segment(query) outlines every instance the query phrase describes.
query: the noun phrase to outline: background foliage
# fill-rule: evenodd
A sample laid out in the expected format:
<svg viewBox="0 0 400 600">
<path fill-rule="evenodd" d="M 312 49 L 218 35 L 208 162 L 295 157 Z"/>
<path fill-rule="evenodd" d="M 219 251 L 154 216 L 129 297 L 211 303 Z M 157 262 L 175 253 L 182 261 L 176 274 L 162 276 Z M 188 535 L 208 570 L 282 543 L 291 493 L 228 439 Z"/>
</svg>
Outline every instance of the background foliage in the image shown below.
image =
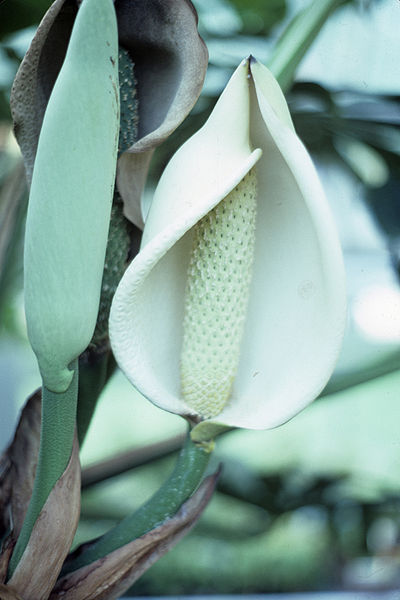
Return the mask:
<svg viewBox="0 0 400 600">
<path fill-rule="evenodd" d="M 135 594 L 238 593 L 342 588 L 369 589 L 397 587 L 400 580 L 400 449 L 399 424 L 400 292 L 399 288 L 400 236 L 399 179 L 400 175 L 399 3 L 393 0 L 345 1 L 328 21 L 297 71 L 296 79 L 287 96 L 298 133 L 312 153 L 337 220 L 343 246 L 348 280 L 349 310 L 347 334 L 340 362 L 323 396 L 291 423 L 269 432 L 233 432 L 218 440 L 217 459 L 225 464 L 217 494 L 197 528 L 179 546 L 157 563 L 135 586 Z M 9 91 L 15 72 L 36 26 L 49 4 L 48 0 L 5 0 L 0 6 L 0 360 L 1 396 L 0 447 L 8 442 L 19 405 L 39 381 L 33 358 L 27 347 L 21 302 L 22 236 L 27 193 L 22 179 L 18 150 L 10 134 Z M 84 466 L 113 457 L 99 472 L 104 481 L 86 486 L 83 498 L 83 518 L 78 534 L 79 540 L 99 533 L 149 496 L 169 470 L 171 458 L 153 444 L 184 432 L 181 420 L 151 407 L 117 373 L 102 398 L 82 454 Z M 173 151 L 203 123 L 237 63 L 250 52 L 268 64 L 279 32 L 307 4 L 306 0 L 196 0 L 201 32 L 210 50 L 210 63 L 203 94 L 189 118 L 158 151 L 153 162 L 148 195 Z M 161 455 L 157 460 L 144 459 L 137 451 L 144 446 Z"/>
</svg>

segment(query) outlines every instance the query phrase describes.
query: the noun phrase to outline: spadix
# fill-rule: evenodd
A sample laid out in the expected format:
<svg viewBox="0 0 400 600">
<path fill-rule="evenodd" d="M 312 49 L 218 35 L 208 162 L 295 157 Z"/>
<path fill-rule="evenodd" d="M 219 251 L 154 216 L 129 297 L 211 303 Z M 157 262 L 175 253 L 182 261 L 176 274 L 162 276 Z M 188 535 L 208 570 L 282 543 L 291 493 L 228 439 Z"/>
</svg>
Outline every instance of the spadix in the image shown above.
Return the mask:
<svg viewBox="0 0 400 600">
<path fill-rule="evenodd" d="M 229 399 L 239 360 L 241 342 L 247 310 L 254 254 L 257 195 L 256 175 L 254 168 L 244 178 L 222 201 L 195 225 L 186 286 L 181 363 L 182 393 L 186 403 L 204 417 L 213 417 L 219 414 Z"/>
</svg>

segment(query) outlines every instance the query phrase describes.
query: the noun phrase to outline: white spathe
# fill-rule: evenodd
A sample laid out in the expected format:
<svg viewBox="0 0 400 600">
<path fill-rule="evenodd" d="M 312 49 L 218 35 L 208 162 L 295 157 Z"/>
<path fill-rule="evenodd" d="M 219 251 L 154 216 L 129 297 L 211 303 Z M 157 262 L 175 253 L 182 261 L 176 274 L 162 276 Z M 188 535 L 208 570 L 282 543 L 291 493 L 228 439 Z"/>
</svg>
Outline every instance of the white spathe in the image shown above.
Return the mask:
<svg viewBox="0 0 400 600">
<path fill-rule="evenodd" d="M 221 426 L 260 429 L 277 427 L 299 412 L 319 394 L 331 375 L 342 341 L 346 314 L 344 272 L 341 251 L 333 219 L 311 159 L 295 132 L 283 94 L 269 70 L 251 57 L 239 65 L 205 125 L 177 151 L 160 179 L 145 226 L 141 251 L 128 268 L 115 294 L 110 317 L 110 338 L 117 362 L 130 381 L 144 396 L 163 409 L 198 420 L 199 416 L 183 400 L 180 381 L 180 364 L 185 286 L 194 225 L 229 193 L 255 164 L 259 190 L 258 197 L 255 253 L 249 303 L 237 372 L 230 400 L 219 415 L 196 425 L 192 435 L 197 439 L 209 439 Z"/>
</svg>

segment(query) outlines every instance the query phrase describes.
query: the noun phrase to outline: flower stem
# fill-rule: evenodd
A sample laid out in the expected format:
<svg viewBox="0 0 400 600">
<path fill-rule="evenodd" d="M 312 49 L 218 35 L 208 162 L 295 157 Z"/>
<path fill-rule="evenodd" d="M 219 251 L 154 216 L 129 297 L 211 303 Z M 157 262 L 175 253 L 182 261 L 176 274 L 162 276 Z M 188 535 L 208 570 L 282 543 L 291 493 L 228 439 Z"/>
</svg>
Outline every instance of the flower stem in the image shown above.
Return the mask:
<svg viewBox="0 0 400 600">
<path fill-rule="evenodd" d="M 82 551 L 78 551 L 76 557 L 72 556 L 65 566 L 62 572 L 63 575 L 80 568 L 101 558 L 120 547 L 145 534 L 176 514 L 180 507 L 194 492 L 200 483 L 209 460 L 212 447 L 196 444 L 188 436 L 186 442 L 181 451 L 173 472 L 158 491 L 151 497 L 149 501 L 132 514 L 127 516 L 117 525 L 91 544 L 86 546 Z"/>
<path fill-rule="evenodd" d="M 9 578 L 13 574 L 29 541 L 32 530 L 39 515 L 52 489 L 67 467 L 71 455 L 75 429 L 76 412 L 78 385 L 78 362 L 74 361 L 69 367 L 74 371 L 74 376 L 68 389 L 62 393 L 54 393 L 43 386 L 42 392 L 41 436 L 38 460 L 33 491 L 24 522 L 9 564 Z"/>
</svg>

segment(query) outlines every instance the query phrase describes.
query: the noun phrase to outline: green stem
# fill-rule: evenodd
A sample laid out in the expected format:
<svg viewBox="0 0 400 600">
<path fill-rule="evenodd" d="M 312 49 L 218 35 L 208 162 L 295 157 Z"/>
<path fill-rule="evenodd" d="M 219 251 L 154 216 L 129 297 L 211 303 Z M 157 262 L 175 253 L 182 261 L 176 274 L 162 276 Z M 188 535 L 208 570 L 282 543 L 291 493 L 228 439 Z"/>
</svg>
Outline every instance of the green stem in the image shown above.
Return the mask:
<svg viewBox="0 0 400 600">
<path fill-rule="evenodd" d="M 299 12 L 289 24 L 282 34 L 275 47 L 274 53 L 269 61 L 268 66 L 277 79 L 284 92 L 287 91 L 292 83 L 296 69 L 322 27 L 332 12 L 342 4 L 345 0 L 313 0 L 305 9 Z"/>
<path fill-rule="evenodd" d="M 176 454 L 181 448 L 185 438 L 184 435 L 178 434 L 176 436 L 151 444 L 116 454 L 112 458 L 103 460 L 85 468 L 82 472 L 82 490 L 129 471 L 148 464 L 162 459 L 172 454 Z"/>
<path fill-rule="evenodd" d="M 64 393 L 53 393 L 43 386 L 42 391 L 42 407 L 40 447 L 33 491 L 24 522 L 9 564 L 9 578 L 13 574 L 29 541 L 33 527 L 52 489 L 67 467 L 71 455 L 75 429 L 78 383 L 78 362 L 74 361 L 70 367 L 74 372 L 74 376 L 70 386 Z"/>
<path fill-rule="evenodd" d="M 181 451 L 174 470 L 169 478 L 155 494 L 151 497 L 149 501 L 132 514 L 128 516 L 117 525 L 69 561 L 63 570 L 63 575 L 98 560 L 113 551 L 150 531 L 175 515 L 183 503 L 194 493 L 201 481 L 210 456 L 210 448 L 193 443 L 189 435 Z"/>
<path fill-rule="evenodd" d="M 79 365 L 79 384 L 77 414 L 77 424 L 78 440 L 81 447 L 90 425 L 90 423 L 96 407 L 97 401 L 111 374 L 109 367 L 114 362 L 110 351 L 98 355 L 94 353 L 80 358 Z"/>
</svg>

